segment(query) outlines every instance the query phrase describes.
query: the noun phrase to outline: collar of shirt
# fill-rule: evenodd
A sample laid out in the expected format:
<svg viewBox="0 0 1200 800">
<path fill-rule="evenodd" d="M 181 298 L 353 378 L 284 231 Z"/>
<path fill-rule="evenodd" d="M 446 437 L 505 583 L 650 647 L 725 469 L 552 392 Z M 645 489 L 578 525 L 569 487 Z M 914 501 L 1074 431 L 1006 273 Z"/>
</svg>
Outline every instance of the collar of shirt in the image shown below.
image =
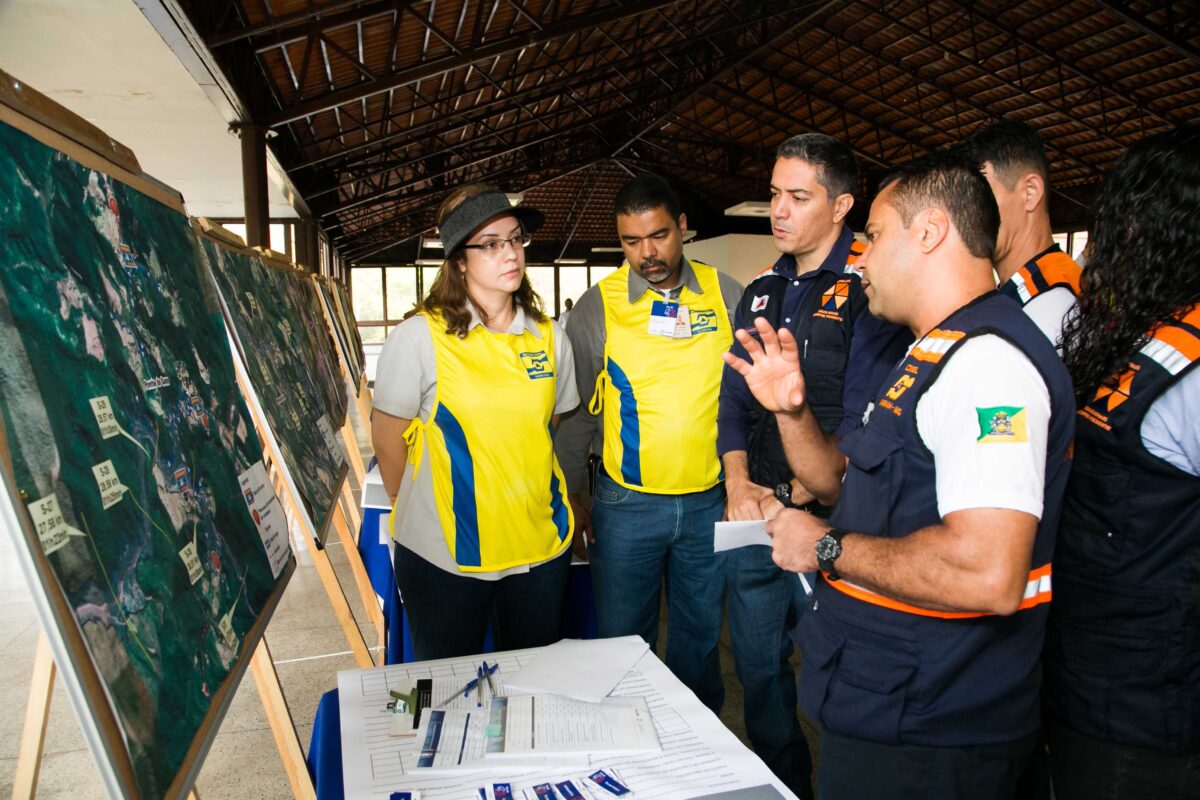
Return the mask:
<svg viewBox="0 0 1200 800">
<path fill-rule="evenodd" d="M 628 299 L 631 306 L 649 289 L 661 294 L 665 291 L 667 295 L 675 291 L 683 285 L 695 294 L 703 294 L 699 281 L 688 259 L 683 256 L 679 284 L 671 290 L 663 290 L 659 289 L 648 281 L 630 265 L 628 283 Z"/>
<path fill-rule="evenodd" d="M 525 329 L 541 339 L 541 334 L 536 322 L 531 317 L 527 315 L 522 307 L 518 305 L 511 323 L 503 333 L 520 335 Z M 468 331 L 484 324 L 473 303 L 468 303 L 467 308 L 470 315 L 470 320 L 468 326 Z"/>
<path fill-rule="evenodd" d="M 795 257 L 789 254 L 781 254 L 772 269 L 774 273 L 790 280 L 815 277 L 820 271 L 829 271 L 839 275 L 844 273 L 850 250 L 854 237 L 852 231 L 844 225 L 838 238 L 819 268 L 798 276 Z"/>
</svg>

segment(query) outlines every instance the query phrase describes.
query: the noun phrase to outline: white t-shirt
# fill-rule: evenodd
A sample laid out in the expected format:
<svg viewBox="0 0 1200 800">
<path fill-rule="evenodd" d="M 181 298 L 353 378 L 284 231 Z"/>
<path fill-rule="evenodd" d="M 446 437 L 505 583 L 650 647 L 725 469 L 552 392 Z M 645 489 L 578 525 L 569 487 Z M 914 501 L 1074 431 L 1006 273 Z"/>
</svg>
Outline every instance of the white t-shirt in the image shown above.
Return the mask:
<svg viewBox="0 0 1200 800">
<path fill-rule="evenodd" d="M 436 363 L 432 339 L 426 317 L 418 315 L 405 320 L 390 333 L 380 354 L 372 406 L 387 414 L 406 419 L 419 418 L 426 422 L 432 410 L 436 391 Z M 523 573 L 545 561 L 497 572 L 465 573 L 459 570 L 451 555 L 441 529 L 434 494 L 429 450 L 426 446 L 417 478 L 413 479 L 414 465 L 407 464 L 398 495 L 395 513 L 395 540 L 423 559 L 448 572 L 483 580 L 497 580 L 508 575 Z M 551 320 L 554 333 L 556 357 L 556 396 L 554 414 L 564 414 L 578 406 L 579 398 L 575 380 L 573 354 L 567 336 L 558 323 Z M 520 308 L 506 332 L 515 335 L 526 329 L 540 336 L 536 324 Z M 472 314 L 471 328 L 482 322 Z"/>
<path fill-rule="evenodd" d="M 1069 287 L 1057 286 L 1032 298 L 1023 308 L 1024 312 L 1038 327 L 1056 347 L 1061 347 L 1062 333 L 1068 314 L 1076 307 L 1077 299 Z"/>
<path fill-rule="evenodd" d="M 970 339 L 951 355 L 936 380 L 917 403 L 916 416 L 919 435 L 934 457 L 939 515 L 943 517 L 955 511 L 978 508 L 998 508 L 1022 511 L 1040 518 L 1042 514 L 1050 405 L 1049 391 L 1033 363 L 1015 346 L 996 335 L 983 335 Z M 1003 428 L 1005 418 L 1011 426 L 1012 434 L 990 436 L 986 427 L 994 422 Z"/>
</svg>

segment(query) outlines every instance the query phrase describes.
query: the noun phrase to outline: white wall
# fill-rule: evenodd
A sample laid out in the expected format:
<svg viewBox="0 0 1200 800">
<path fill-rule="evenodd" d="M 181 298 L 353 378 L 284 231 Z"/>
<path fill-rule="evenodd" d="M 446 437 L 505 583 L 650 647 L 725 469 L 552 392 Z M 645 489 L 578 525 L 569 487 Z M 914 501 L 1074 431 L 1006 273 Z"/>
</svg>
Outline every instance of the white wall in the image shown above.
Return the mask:
<svg viewBox="0 0 1200 800">
<path fill-rule="evenodd" d="M 730 234 L 709 239 L 694 241 L 684 245 L 684 253 L 690 259 L 698 260 L 711 265 L 733 277 L 744 285 L 760 272 L 773 264 L 779 255 L 771 235 Z"/>
</svg>

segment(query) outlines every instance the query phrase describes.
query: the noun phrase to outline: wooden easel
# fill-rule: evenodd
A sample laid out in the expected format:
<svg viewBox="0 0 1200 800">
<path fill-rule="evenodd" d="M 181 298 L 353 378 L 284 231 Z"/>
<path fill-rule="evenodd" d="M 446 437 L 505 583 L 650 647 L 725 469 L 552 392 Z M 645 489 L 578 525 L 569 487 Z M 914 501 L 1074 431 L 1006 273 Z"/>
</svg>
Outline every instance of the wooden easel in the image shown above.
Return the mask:
<svg viewBox="0 0 1200 800">
<path fill-rule="evenodd" d="M 13 800 L 33 800 L 36 793 L 57 669 L 46 633 L 41 631 L 37 642 L 29 697 L 13 783 Z M 265 639 L 261 638 L 249 665 L 293 794 L 299 800 L 315 800 L 316 792 L 307 768 L 301 743 Z M 199 793 L 192 786 L 187 795 L 188 800 L 199 800 Z"/>
</svg>

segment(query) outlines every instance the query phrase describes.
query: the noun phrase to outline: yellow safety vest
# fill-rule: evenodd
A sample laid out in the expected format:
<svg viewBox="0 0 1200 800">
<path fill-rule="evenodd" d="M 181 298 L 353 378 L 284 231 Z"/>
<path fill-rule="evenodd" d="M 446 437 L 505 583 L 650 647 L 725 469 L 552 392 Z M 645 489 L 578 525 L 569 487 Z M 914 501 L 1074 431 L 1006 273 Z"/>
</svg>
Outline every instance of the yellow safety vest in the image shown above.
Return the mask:
<svg viewBox="0 0 1200 800">
<path fill-rule="evenodd" d="M 426 314 L 434 347 L 437 384 L 433 407 L 426 422 L 415 418 L 405 433 L 411 463 L 420 467 L 423 447 L 429 448 L 435 502 L 442 531 L 451 554 L 462 572 L 490 572 L 540 562 L 559 554 L 570 544 L 574 521 L 565 494 L 565 481 L 553 450 L 552 416 L 555 408 L 557 375 L 553 329 L 548 320 L 537 325 L 542 338 L 524 329 L 521 334 L 496 333 L 481 325 L 472 328 L 464 339 L 446 331 L 445 322 L 439 316 Z"/>
<path fill-rule="evenodd" d="M 598 283 L 604 307 L 606 334 L 603 366 L 590 407 L 592 414 L 603 414 L 603 462 L 607 473 L 622 486 L 647 493 L 678 494 L 707 490 L 723 479 L 716 447 L 718 396 L 723 363 L 721 355 L 731 347 L 732 331 L 715 268 L 693 261 L 691 265 L 699 283 L 701 294 L 682 286 L 678 302 L 688 307 L 691 335 L 685 338 L 671 338 L 648 333 L 652 304 L 663 296 L 648 290 L 631 305 L 628 298 L 629 263 Z"/>
</svg>

